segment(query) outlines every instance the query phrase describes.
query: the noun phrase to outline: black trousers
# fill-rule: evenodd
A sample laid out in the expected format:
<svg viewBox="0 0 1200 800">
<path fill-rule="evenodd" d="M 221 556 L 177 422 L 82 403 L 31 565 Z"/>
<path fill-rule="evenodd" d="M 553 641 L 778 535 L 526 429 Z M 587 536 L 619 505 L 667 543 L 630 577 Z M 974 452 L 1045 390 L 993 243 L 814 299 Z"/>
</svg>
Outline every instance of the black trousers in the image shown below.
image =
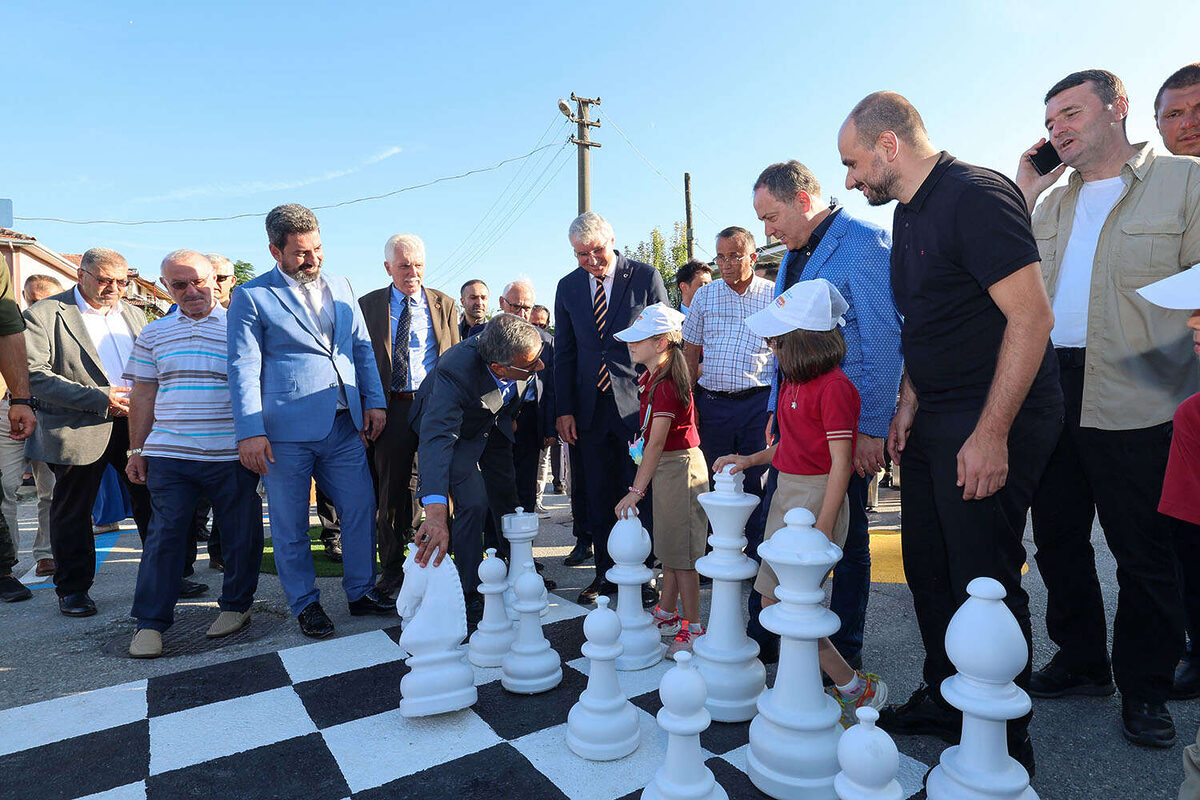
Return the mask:
<svg viewBox="0 0 1200 800">
<path fill-rule="evenodd" d="M 113 420 L 109 442 L 102 456 L 95 462 L 85 465 L 50 464 L 56 483 L 50 509 L 50 527 L 51 545 L 56 564 L 54 583 L 59 597 L 90 590 L 95 576 L 95 548 L 91 514 L 105 469 L 111 464 L 125 482 L 130 494 L 133 515 L 139 535 L 144 542 L 151 514 L 150 498 L 145 486 L 130 483 L 125 474 L 129 441 L 127 419 L 122 418 Z"/>
<path fill-rule="evenodd" d="M 957 671 L 945 651 L 945 636 L 950 618 L 968 597 L 967 586 L 976 577 L 996 578 L 1006 590 L 1005 603 L 1019 623 L 1032 657 L 1032 639 L 1028 597 L 1021 585 L 1021 571 L 1026 559 L 1022 538 L 1032 497 L 1063 424 L 1061 407 L 1022 411 L 1016 417 L 1007 440 L 1009 468 L 1005 486 L 993 496 L 965 502 L 962 487 L 957 486 L 957 454 L 976 426 L 979 411 L 944 413 L 918 412 L 902 460 L 902 557 L 925 650 L 923 678 L 939 698 L 941 682 Z M 1026 689 L 1032 669 L 1028 660 L 1015 682 Z M 1015 724 L 1027 724 L 1028 716 Z"/>
<path fill-rule="evenodd" d="M 586 488 L 578 445 L 567 445 L 570 481 L 570 502 L 573 519 L 572 534 L 578 542 L 587 545 L 591 545 L 593 541 L 588 519 L 588 509 L 586 497 Z"/>
<path fill-rule="evenodd" d="M 370 460 L 376 485 L 377 529 L 377 541 L 382 574 L 379 581 L 389 587 L 398 585 L 403 578 L 404 549 L 411 540 L 415 525 L 414 468 L 419 439 L 407 420 L 412 400 L 393 397 L 388 401 L 387 422 L 382 433 L 371 445 Z"/>
<path fill-rule="evenodd" d="M 516 488 L 519 504 L 527 512 L 535 512 L 540 463 L 542 438 L 539 433 L 538 417 L 539 413 L 538 403 L 526 401 L 522 404 L 517 420 L 513 452 L 516 481 Z"/>
<path fill-rule="evenodd" d="M 1200 660 L 1200 525 L 1171 517 L 1165 517 L 1171 531 L 1175 552 L 1180 568 L 1179 576 L 1188 642 L 1184 658 L 1193 664 Z"/>
<path fill-rule="evenodd" d="M 1122 694 L 1150 702 L 1164 702 L 1173 681 L 1173 670 L 1183 651 L 1183 619 L 1170 522 L 1157 512 L 1170 444 L 1171 423 L 1135 430 L 1111 431 L 1079 427 L 1085 362 L 1079 350 L 1060 350 L 1060 374 L 1066 406 L 1066 425 L 1051 458 L 1033 504 L 1033 528 L 1037 562 L 1048 592 L 1046 623 L 1049 636 L 1059 647 L 1058 659 L 1071 670 L 1106 669 L 1108 656 L 1105 610 L 1091 542 L 1092 523 L 1097 513 L 1109 548 L 1116 560 L 1119 595 L 1113 630 L 1112 664 L 1115 681 Z M 903 491 L 908 491 L 907 472 Z"/>
<path fill-rule="evenodd" d="M 603 580 L 613 563 L 607 547 L 610 530 L 616 521 L 615 508 L 632 482 L 636 469 L 628 451 L 628 429 L 619 413 L 611 392 L 597 392 L 595 411 L 590 425 L 577 430 L 580 473 L 572 475 L 573 487 L 586 483 L 586 506 L 587 528 L 591 533 L 594 546 L 596 577 Z M 652 534 L 651 498 L 648 490 L 646 499 L 639 503 L 641 524 Z"/>
</svg>

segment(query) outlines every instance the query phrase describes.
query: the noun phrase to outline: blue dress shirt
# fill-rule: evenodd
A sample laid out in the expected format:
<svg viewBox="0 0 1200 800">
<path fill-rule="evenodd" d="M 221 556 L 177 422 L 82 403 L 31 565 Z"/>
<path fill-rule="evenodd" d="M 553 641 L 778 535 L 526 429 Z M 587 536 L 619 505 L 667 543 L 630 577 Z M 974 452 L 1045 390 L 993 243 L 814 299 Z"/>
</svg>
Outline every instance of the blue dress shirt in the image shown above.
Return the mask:
<svg viewBox="0 0 1200 800">
<path fill-rule="evenodd" d="M 410 307 L 410 332 L 408 345 L 409 357 L 409 385 L 404 387 L 395 387 L 395 391 L 416 391 L 428 373 L 433 369 L 438 356 L 436 339 L 434 335 L 432 319 L 423 289 L 414 296 L 410 297 L 402 293 L 393 285 L 390 292 L 389 339 L 394 342 L 399 316 L 406 301 Z"/>
</svg>

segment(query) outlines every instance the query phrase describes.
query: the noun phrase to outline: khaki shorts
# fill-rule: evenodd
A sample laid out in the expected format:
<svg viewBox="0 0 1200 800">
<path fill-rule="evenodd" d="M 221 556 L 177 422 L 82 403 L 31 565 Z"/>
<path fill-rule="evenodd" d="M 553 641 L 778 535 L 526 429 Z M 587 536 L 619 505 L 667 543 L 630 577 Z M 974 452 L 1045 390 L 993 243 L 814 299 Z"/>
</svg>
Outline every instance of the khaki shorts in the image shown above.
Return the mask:
<svg viewBox="0 0 1200 800">
<path fill-rule="evenodd" d="M 652 480 L 654 536 L 654 554 L 664 567 L 687 570 L 694 569 L 696 560 L 705 554 L 707 535 L 707 518 L 697 498 L 709 489 L 707 466 L 700 448 L 691 448 L 687 450 L 663 452 Z"/>
<path fill-rule="evenodd" d="M 793 508 L 806 508 L 816 516 L 821 510 L 829 475 L 797 475 L 779 472 L 777 486 L 771 502 L 764 532 L 764 542 L 770 539 L 772 534 L 785 526 L 784 515 Z M 778 578 L 768 563 L 764 559 L 760 564 L 754 587 L 763 597 L 776 600 L 774 590 L 779 585 Z M 848 532 L 848 498 L 844 496 L 834 527 L 832 541 L 840 547 L 844 545 Z"/>
</svg>

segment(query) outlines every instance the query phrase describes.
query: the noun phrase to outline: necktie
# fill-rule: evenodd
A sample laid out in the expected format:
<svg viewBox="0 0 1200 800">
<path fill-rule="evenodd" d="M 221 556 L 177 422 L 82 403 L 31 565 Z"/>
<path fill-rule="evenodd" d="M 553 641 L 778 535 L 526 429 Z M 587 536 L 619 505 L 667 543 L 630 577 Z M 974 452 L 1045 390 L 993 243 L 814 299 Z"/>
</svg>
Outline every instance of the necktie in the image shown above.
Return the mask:
<svg viewBox="0 0 1200 800">
<path fill-rule="evenodd" d="M 318 323 L 323 336 L 327 344 L 332 344 L 334 331 L 332 319 L 324 307 L 321 287 L 316 280 L 303 285 L 309 305 Z"/>
<path fill-rule="evenodd" d="M 603 339 L 606 329 L 607 301 L 604 287 L 603 278 L 597 276 L 593 310 L 599 337 Z M 611 385 L 611 380 L 606 362 L 602 358 L 597 377 L 597 386 L 600 391 L 607 391 Z"/>
<path fill-rule="evenodd" d="M 402 307 L 397 321 L 395 338 L 393 342 L 391 386 L 391 391 L 403 391 L 407 389 L 410 380 L 409 359 L 409 342 L 411 330 L 411 314 L 409 300 L 405 297 L 402 301 Z"/>
</svg>

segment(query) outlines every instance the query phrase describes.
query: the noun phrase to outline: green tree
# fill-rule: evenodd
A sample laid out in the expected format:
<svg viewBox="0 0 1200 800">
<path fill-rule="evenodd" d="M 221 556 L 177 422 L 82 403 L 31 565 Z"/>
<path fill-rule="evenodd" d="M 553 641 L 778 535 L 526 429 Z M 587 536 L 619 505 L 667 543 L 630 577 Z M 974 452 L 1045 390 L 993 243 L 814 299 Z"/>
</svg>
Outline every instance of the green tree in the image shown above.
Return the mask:
<svg viewBox="0 0 1200 800">
<path fill-rule="evenodd" d="M 651 230 L 649 239 L 640 242 L 626 252 L 627 256 L 652 266 L 660 273 L 666 286 L 671 305 L 678 306 L 680 299 L 678 287 L 675 283 L 674 277 L 678 268 L 687 262 L 686 231 L 683 222 L 674 222 L 669 239 L 657 226 Z"/>
<path fill-rule="evenodd" d="M 238 260 L 234 262 L 234 271 L 237 278 L 238 285 L 246 283 L 255 278 L 255 269 L 251 263 L 246 261 Z"/>
</svg>

